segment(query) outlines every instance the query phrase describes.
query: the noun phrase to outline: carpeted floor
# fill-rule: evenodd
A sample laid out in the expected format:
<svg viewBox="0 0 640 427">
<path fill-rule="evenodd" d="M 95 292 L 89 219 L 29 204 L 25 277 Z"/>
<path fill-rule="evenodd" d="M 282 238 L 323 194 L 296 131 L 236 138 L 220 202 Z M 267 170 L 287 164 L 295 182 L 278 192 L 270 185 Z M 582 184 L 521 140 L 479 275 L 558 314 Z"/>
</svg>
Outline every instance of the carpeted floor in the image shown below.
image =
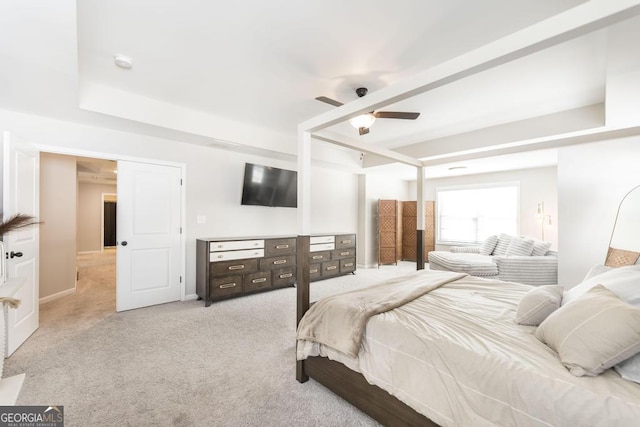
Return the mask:
<svg viewBox="0 0 640 427">
<path fill-rule="evenodd" d="M 215 303 L 206 309 L 201 301 L 177 302 L 115 314 L 115 255 L 102 256 L 88 256 L 80 262 L 78 290 L 76 294 L 41 305 L 40 329 L 5 362 L 5 377 L 25 372 L 27 377 L 17 403 L 25 405 L 64 405 L 66 426 L 277 426 L 282 425 L 311 426 L 369 426 L 377 423 L 314 381 L 300 384 L 295 379 L 295 287 Z M 371 284 L 415 269 L 415 263 L 401 263 L 397 266 L 384 266 L 379 269 L 359 269 L 358 274 L 312 283 L 312 299 Z"/>
</svg>

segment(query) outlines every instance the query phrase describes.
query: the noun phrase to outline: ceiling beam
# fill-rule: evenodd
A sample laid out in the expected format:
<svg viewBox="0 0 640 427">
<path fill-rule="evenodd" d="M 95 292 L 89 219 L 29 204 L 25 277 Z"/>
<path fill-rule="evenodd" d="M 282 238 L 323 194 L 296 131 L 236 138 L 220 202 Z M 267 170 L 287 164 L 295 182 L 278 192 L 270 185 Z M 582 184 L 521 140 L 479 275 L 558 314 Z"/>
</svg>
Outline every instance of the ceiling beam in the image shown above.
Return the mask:
<svg viewBox="0 0 640 427">
<path fill-rule="evenodd" d="M 299 125 L 299 130 L 314 132 L 334 125 L 361 114 L 389 105 L 495 67 L 611 25 L 640 14 L 640 0 L 590 0 L 573 8 L 460 56 L 399 82 L 308 120 Z"/>
</svg>

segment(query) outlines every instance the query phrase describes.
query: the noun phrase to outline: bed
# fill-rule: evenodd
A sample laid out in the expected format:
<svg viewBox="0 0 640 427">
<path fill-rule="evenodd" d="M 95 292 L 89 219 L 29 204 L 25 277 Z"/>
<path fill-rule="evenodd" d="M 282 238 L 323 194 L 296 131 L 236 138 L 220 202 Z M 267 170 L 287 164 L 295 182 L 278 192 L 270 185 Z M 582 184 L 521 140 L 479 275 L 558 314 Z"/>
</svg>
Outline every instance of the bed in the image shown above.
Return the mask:
<svg viewBox="0 0 640 427">
<path fill-rule="evenodd" d="M 636 426 L 640 417 L 640 384 L 623 379 L 615 370 L 609 369 L 597 376 L 574 376 L 560 361 L 558 354 L 535 336 L 536 327 L 519 325 L 514 322 L 519 301 L 534 288 L 526 285 L 445 272 L 422 270 L 364 290 L 359 290 L 323 299 L 312 306 L 299 324 L 297 348 L 300 381 L 308 375 L 331 389 L 385 425 L 413 425 L 470 426 L 494 425 L 541 426 L 589 425 L 596 426 Z M 364 323 L 361 342 L 350 326 Z M 404 289 L 389 299 L 382 297 L 385 293 L 396 294 L 399 287 Z"/>
</svg>

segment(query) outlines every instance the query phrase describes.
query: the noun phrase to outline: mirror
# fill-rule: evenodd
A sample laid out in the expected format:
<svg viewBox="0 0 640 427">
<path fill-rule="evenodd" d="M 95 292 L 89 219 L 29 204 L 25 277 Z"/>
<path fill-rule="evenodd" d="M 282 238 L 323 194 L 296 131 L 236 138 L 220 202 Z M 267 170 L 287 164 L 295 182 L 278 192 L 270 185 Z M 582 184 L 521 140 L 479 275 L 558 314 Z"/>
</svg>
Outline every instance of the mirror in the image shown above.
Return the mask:
<svg viewBox="0 0 640 427">
<path fill-rule="evenodd" d="M 621 202 L 618 210 L 611 237 L 605 265 L 613 267 L 617 267 L 636 264 L 640 256 L 640 186 L 637 186 L 628 192 Z"/>
</svg>

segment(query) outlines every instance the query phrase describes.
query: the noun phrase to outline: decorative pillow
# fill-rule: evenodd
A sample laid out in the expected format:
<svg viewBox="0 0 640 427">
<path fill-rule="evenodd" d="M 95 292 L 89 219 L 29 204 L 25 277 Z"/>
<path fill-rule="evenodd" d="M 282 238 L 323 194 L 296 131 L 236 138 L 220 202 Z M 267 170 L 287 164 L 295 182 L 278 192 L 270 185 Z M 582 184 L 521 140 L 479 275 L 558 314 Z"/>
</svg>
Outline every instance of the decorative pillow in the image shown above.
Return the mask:
<svg viewBox="0 0 640 427">
<path fill-rule="evenodd" d="M 497 244 L 496 245 L 493 251 L 493 255 L 505 255 L 510 242 L 513 237 L 507 234 L 502 233 L 498 238 Z"/>
<path fill-rule="evenodd" d="M 537 326 L 543 321 L 552 313 L 560 307 L 561 302 L 563 295 L 563 287 L 559 285 L 544 285 L 535 288 L 526 293 L 520 301 L 518 305 L 515 321 L 517 324 Z"/>
<path fill-rule="evenodd" d="M 624 361 L 614 366 L 614 368 L 624 379 L 635 382 L 640 384 L 640 353 L 639 353 Z"/>
<path fill-rule="evenodd" d="M 551 246 L 551 242 L 546 242 L 535 240 L 534 241 L 533 250 L 531 255 L 534 256 L 544 256 L 549 250 Z"/>
<path fill-rule="evenodd" d="M 595 285 L 600 284 L 612 291 L 624 301 L 635 306 L 640 307 L 640 266 L 628 266 L 616 268 L 601 274 L 592 277 L 565 292 L 562 303 L 563 306 L 574 300 L 585 293 Z"/>
<path fill-rule="evenodd" d="M 498 241 L 498 236 L 494 235 L 487 237 L 480 247 L 479 253 L 483 255 L 491 255 Z"/>
<path fill-rule="evenodd" d="M 618 363 L 640 352 L 640 309 L 632 306 L 619 299 L 616 294 L 600 285 L 596 285 L 579 298 L 552 313 L 540 324 L 535 333 L 536 337 L 557 352 L 563 365 L 575 376 L 595 376 Z"/>
<path fill-rule="evenodd" d="M 600 264 L 601 265 L 595 265 L 592 267 L 590 269 L 587 273 L 583 280 L 584 281 L 596 276 L 612 270 L 615 267 L 611 267 Z"/>
<path fill-rule="evenodd" d="M 505 254 L 507 256 L 530 256 L 532 253 L 534 245 L 534 241 L 531 239 L 527 239 L 519 237 L 515 237 L 511 239 L 511 240 Z"/>
</svg>

